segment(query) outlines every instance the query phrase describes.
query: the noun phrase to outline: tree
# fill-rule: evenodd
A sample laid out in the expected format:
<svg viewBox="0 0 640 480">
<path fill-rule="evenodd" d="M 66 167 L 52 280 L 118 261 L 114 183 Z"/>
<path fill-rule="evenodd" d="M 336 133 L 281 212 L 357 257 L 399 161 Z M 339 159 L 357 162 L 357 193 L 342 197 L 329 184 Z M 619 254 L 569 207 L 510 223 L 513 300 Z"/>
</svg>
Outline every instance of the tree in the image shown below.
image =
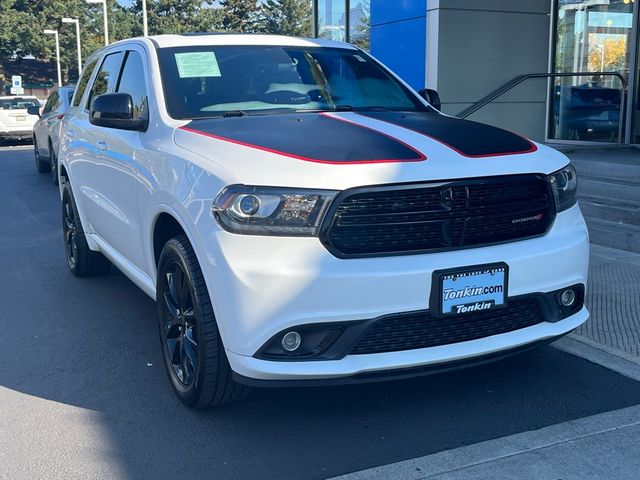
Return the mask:
<svg viewBox="0 0 640 480">
<path fill-rule="evenodd" d="M 147 0 L 147 6 L 149 35 L 162 34 L 178 34 L 190 32 L 210 32 L 219 28 L 221 24 L 221 14 L 220 9 L 212 8 L 213 0 Z M 137 0 L 131 10 L 138 19 L 134 27 L 134 35 L 142 35 L 142 0 Z"/>
<path fill-rule="evenodd" d="M 601 43 L 591 43 L 597 38 L 590 38 L 590 45 L 588 57 L 588 61 L 589 71 L 618 71 L 624 69 L 627 47 L 626 40 L 626 36 L 619 36 L 621 37 L 604 38 Z"/>
<path fill-rule="evenodd" d="M 256 30 L 262 33 L 279 34 L 285 35 L 310 37 L 312 34 L 312 8 L 310 0 L 266 0 L 259 8 L 256 26 Z"/>
<path fill-rule="evenodd" d="M 78 75 L 77 64 L 76 30 L 72 24 L 61 24 L 62 17 L 80 18 L 82 55 L 85 60 L 92 52 L 103 45 L 104 39 L 102 9 L 89 5 L 83 0 L 0 0 L 0 55 L 7 57 L 15 57 L 17 61 L 30 54 L 37 58 L 55 61 L 55 44 L 53 36 L 43 34 L 43 29 L 56 29 L 59 33 L 61 60 L 64 82 L 75 81 Z M 130 37 L 134 21 L 123 7 L 114 0 L 108 0 L 110 42 Z"/>
<path fill-rule="evenodd" d="M 256 20 L 259 8 L 256 0 L 220 0 L 220 4 L 222 13 L 221 24 L 223 29 L 236 32 L 255 32 Z"/>
<path fill-rule="evenodd" d="M 22 37 L 23 32 L 28 31 L 32 18 L 27 12 L 16 9 L 16 0 L 0 0 L 0 56 L 9 58 L 15 55 L 21 57 L 26 55 L 29 51 L 25 51 L 25 46 Z"/>
</svg>

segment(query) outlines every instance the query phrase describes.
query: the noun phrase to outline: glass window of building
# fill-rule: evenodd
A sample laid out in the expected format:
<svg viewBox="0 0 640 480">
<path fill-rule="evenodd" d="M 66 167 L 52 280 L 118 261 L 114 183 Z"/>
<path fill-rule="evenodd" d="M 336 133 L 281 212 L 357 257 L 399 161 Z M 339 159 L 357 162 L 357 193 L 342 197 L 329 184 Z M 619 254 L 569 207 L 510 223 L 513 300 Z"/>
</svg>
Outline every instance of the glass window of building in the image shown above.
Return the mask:
<svg viewBox="0 0 640 480">
<path fill-rule="evenodd" d="M 368 51 L 370 46 L 370 0 L 314 0 L 314 9 L 316 21 L 315 32 L 316 37 L 351 43 L 363 49 Z"/>
<path fill-rule="evenodd" d="M 370 46 L 370 0 L 350 0 L 349 19 L 349 42 L 369 52 Z"/>
<path fill-rule="evenodd" d="M 555 81 L 551 106 L 549 139 L 615 142 L 623 128 L 621 103 L 623 99 L 623 87 L 619 78 L 604 72 L 617 72 L 629 80 L 630 66 L 630 51 L 632 43 L 633 4 L 632 0 L 557 0 L 555 50 L 555 71 L 560 73 L 583 72 L 593 72 L 586 76 L 557 77 Z"/>
<path fill-rule="evenodd" d="M 317 37 L 338 41 L 347 41 L 346 28 L 346 4 L 345 0 L 317 0 Z"/>
</svg>

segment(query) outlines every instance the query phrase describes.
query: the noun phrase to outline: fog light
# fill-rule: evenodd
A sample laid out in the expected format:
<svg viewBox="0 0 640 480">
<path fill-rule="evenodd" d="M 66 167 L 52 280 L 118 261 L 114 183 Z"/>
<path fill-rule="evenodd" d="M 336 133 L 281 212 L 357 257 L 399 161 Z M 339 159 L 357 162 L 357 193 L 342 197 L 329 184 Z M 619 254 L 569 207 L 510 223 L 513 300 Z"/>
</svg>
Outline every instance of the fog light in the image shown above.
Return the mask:
<svg viewBox="0 0 640 480">
<path fill-rule="evenodd" d="M 575 303 L 576 297 L 574 290 L 570 289 L 566 289 L 568 290 L 563 291 L 560 298 L 560 301 L 563 307 L 570 307 Z"/>
<path fill-rule="evenodd" d="M 283 348 L 288 352 L 292 352 L 296 350 L 300 347 L 301 343 L 301 336 L 298 332 L 292 331 L 285 334 L 282 339 L 281 343 Z"/>
</svg>

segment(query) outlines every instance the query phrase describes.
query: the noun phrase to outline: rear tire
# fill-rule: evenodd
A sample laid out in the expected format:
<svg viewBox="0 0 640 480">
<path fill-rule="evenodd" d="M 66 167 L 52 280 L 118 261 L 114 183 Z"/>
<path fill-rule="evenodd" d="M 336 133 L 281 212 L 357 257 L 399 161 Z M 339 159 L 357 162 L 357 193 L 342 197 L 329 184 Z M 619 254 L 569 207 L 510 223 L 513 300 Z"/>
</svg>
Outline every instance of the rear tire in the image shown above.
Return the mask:
<svg viewBox="0 0 640 480">
<path fill-rule="evenodd" d="M 50 164 L 51 180 L 54 185 L 58 185 L 58 162 L 57 155 L 53 149 L 52 145 L 49 143 L 50 159 Z"/>
<path fill-rule="evenodd" d="M 176 394 L 185 405 L 196 408 L 206 408 L 232 403 L 244 398 L 249 392 L 249 388 L 233 381 L 232 372 L 222 343 L 211 303 L 202 273 L 193 250 L 186 236 L 182 235 L 168 241 L 162 250 L 159 261 L 156 292 L 159 330 L 165 366 L 172 386 Z"/>
<path fill-rule="evenodd" d="M 40 173 L 46 173 L 50 171 L 50 166 L 49 162 L 45 162 L 41 160 L 41 157 L 39 153 L 39 149 L 35 135 L 33 138 L 34 152 L 37 171 Z"/>
<path fill-rule="evenodd" d="M 71 188 L 68 182 L 64 186 L 63 190 L 62 209 L 62 218 L 63 236 L 68 267 L 72 274 L 79 277 L 102 275 L 108 273 L 111 265 L 109 261 L 99 252 L 92 251 L 87 243 Z"/>
</svg>

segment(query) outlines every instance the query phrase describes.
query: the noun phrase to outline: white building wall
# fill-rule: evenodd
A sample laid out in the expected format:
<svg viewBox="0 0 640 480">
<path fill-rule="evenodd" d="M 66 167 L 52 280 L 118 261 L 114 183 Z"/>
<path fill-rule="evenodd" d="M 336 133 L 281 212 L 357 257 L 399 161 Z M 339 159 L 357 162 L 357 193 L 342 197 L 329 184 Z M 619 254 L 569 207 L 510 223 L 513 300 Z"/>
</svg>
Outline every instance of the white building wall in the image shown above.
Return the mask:
<svg viewBox="0 0 640 480">
<path fill-rule="evenodd" d="M 439 90 L 444 113 L 455 115 L 519 74 L 549 72 L 549 47 L 552 0 L 427 0 L 427 30 L 426 73 L 427 87 Z M 533 79 L 527 81 L 472 115 L 468 118 L 506 128 L 537 140 L 544 140 L 546 116 L 547 80 Z"/>
</svg>

